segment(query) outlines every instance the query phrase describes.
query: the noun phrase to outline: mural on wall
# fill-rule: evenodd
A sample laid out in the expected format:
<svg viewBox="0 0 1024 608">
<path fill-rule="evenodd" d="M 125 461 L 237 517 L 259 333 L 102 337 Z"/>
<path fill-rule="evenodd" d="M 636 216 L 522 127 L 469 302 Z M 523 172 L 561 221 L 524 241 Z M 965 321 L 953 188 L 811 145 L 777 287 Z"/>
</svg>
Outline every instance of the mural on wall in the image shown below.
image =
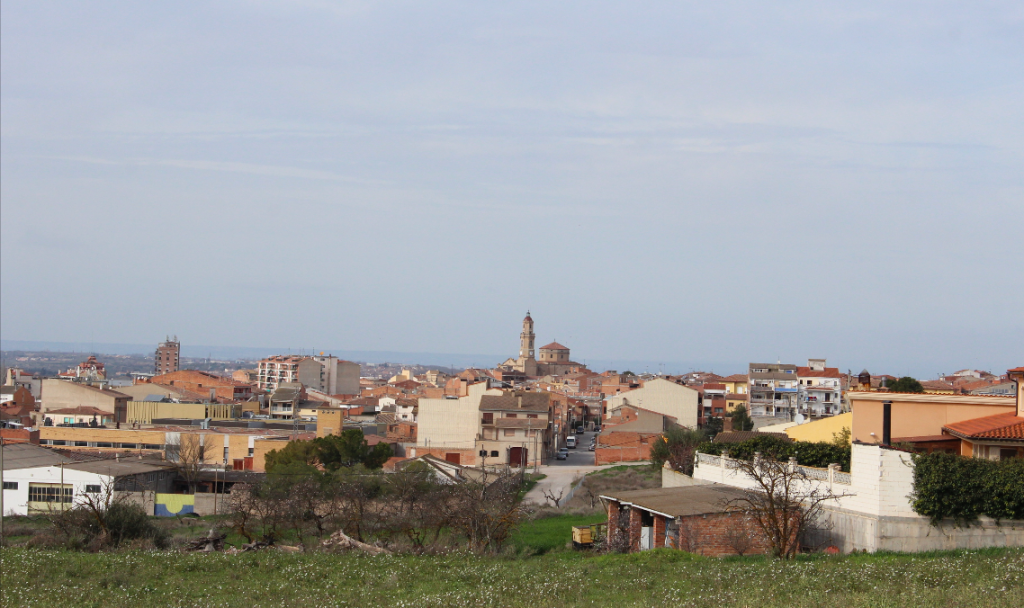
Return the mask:
<svg viewBox="0 0 1024 608">
<path fill-rule="evenodd" d="M 167 517 L 185 515 L 183 514 L 195 513 L 195 496 L 182 494 L 165 494 L 157 493 L 155 501 L 155 515 Z"/>
</svg>

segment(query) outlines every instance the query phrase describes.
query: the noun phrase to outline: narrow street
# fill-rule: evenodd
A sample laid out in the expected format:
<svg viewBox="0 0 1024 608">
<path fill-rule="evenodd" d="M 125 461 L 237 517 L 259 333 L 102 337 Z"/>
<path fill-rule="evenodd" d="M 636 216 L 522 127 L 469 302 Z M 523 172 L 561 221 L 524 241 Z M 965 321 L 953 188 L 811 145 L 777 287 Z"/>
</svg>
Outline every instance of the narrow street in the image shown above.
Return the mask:
<svg viewBox="0 0 1024 608">
<path fill-rule="evenodd" d="M 577 435 L 578 447 L 574 449 L 569 449 L 569 456 L 567 460 L 557 460 L 552 458 L 548 464 L 539 467 L 538 472 L 546 476 L 524 497 L 525 501 L 543 505 L 548 503 L 543 496 L 546 491 L 551 491 L 556 495 L 563 490 L 563 496 L 567 496 L 570 488 L 577 475 L 583 476 L 591 472 L 607 468 L 612 465 L 594 466 L 594 452 L 587 451 L 591 441 L 596 434 L 591 431 L 583 434 Z"/>
</svg>

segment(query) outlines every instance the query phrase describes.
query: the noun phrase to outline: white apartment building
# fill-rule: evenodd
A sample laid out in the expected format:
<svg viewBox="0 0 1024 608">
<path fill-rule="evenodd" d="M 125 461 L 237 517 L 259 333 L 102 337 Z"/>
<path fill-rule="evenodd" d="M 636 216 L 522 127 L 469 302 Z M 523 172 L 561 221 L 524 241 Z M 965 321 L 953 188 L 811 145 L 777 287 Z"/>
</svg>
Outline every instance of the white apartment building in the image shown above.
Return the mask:
<svg viewBox="0 0 1024 608">
<path fill-rule="evenodd" d="M 826 368 L 826 359 L 809 359 L 807 367 L 797 367 L 799 412 L 805 415 L 817 417 L 835 415 L 841 411 L 841 380 L 838 368 Z"/>
<path fill-rule="evenodd" d="M 332 356 L 304 356 L 278 355 L 266 358 L 260 361 L 257 367 L 257 385 L 260 389 L 272 392 L 278 388 L 280 384 L 297 382 L 309 388 L 331 395 L 343 394 L 348 395 L 358 395 L 360 391 L 359 378 L 361 369 L 358 363 L 342 360 Z"/>
</svg>

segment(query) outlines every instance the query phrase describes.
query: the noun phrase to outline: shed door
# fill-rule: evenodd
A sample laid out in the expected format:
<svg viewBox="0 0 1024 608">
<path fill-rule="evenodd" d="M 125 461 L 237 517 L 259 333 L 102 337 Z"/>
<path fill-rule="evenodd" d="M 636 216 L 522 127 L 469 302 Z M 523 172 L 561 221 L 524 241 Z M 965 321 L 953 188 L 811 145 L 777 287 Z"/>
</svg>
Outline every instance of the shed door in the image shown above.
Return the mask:
<svg viewBox="0 0 1024 608">
<path fill-rule="evenodd" d="M 654 533 L 653 535 L 654 527 L 641 527 L 641 537 L 640 550 L 649 550 L 653 548 L 653 541 Z"/>
<path fill-rule="evenodd" d="M 456 464 L 461 464 L 461 453 L 445 453 L 445 460 L 451 463 Z"/>
</svg>

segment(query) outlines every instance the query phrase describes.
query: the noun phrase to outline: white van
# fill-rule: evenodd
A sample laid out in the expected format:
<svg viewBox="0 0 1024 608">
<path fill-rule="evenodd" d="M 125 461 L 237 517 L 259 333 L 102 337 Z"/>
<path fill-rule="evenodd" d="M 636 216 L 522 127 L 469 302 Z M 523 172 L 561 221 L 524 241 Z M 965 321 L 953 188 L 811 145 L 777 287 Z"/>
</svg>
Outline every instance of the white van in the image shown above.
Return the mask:
<svg viewBox="0 0 1024 608">
<path fill-rule="evenodd" d="M 568 436 L 566 439 L 566 447 L 571 449 L 575 449 L 577 447 L 576 438 L 575 436 Z"/>
</svg>

